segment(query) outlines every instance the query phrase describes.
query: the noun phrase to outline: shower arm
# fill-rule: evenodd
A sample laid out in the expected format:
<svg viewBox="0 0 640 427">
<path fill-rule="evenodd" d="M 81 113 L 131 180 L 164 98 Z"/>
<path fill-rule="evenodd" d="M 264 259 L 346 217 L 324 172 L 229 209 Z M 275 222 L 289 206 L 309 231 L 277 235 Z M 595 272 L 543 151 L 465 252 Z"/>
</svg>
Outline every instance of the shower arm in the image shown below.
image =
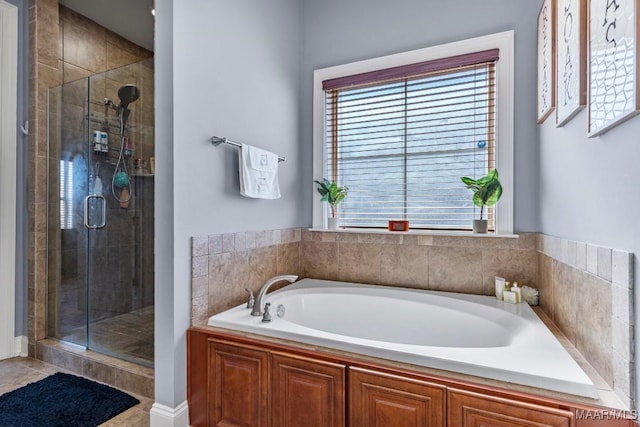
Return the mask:
<svg viewBox="0 0 640 427">
<path fill-rule="evenodd" d="M 104 98 L 103 104 L 104 102 L 105 107 L 110 107 L 115 110 L 116 110 L 117 112 L 118 108 L 114 102 L 110 99 L 108 98 Z"/>
</svg>

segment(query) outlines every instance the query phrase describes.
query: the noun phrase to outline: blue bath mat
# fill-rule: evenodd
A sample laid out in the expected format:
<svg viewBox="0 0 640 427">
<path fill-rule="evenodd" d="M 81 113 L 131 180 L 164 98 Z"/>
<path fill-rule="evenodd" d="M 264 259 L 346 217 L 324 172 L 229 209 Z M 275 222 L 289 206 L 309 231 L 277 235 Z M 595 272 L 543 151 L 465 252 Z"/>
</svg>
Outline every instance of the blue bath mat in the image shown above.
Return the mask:
<svg viewBox="0 0 640 427">
<path fill-rule="evenodd" d="M 55 374 L 0 396 L 0 427 L 90 427 L 97 426 L 140 402 L 137 399 L 123 392 L 102 384 L 76 376 L 59 372 Z"/>
</svg>

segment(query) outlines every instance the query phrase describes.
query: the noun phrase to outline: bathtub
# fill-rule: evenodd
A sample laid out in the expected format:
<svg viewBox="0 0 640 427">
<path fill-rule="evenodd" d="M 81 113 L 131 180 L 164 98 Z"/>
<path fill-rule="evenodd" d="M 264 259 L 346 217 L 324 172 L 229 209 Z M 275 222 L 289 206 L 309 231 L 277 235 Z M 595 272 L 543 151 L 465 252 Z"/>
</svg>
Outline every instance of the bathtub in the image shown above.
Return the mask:
<svg viewBox="0 0 640 427">
<path fill-rule="evenodd" d="M 263 323 L 260 317 L 251 316 L 244 304 L 213 316 L 208 321 L 208 325 L 312 344 L 386 359 L 567 393 L 592 398 L 598 397 L 595 387 L 590 379 L 527 304 L 509 304 L 498 301 L 493 297 L 308 279 L 304 279 L 265 296 L 264 301 L 271 303 L 272 322 Z"/>
</svg>

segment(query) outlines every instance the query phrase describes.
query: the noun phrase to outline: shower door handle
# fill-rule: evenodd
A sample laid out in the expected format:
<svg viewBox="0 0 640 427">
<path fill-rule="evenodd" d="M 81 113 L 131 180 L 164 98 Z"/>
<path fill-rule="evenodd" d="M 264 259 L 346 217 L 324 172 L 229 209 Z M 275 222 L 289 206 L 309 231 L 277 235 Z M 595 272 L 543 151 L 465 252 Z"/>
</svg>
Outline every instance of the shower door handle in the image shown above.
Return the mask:
<svg viewBox="0 0 640 427">
<path fill-rule="evenodd" d="M 106 223 L 106 200 L 104 196 L 96 194 L 91 194 L 86 196 L 84 200 L 84 223 L 87 229 L 96 229 L 103 228 Z M 101 203 L 99 203 L 101 213 L 100 222 L 96 224 L 89 224 L 89 204 L 92 199 L 100 200 Z"/>
</svg>

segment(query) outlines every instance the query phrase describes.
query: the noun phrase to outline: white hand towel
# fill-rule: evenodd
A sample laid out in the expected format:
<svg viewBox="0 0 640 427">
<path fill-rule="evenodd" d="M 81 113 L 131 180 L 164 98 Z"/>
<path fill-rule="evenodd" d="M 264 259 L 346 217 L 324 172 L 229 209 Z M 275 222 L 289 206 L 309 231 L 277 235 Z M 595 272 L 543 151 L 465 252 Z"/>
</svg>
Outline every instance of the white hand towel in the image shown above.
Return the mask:
<svg viewBox="0 0 640 427">
<path fill-rule="evenodd" d="M 276 199 L 281 197 L 278 178 L 278 155 L 249 145 L 243 144 L 239 152 L 239 165 L 240 191 L 241 195 L 251 198 Z"/>
</svg>

